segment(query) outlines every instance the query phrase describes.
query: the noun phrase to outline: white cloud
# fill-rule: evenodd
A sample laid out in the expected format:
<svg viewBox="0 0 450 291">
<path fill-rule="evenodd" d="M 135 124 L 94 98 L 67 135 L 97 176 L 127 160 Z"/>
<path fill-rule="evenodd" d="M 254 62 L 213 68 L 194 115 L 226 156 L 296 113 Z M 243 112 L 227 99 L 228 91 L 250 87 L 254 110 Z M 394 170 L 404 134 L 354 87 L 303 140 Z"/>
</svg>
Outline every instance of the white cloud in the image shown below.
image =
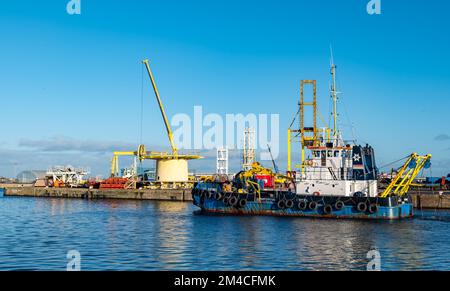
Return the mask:
<svg viewBox="0 0 450 291">
<path fill-rule="evenodd" d="M 125 149 L 128 150 L 138 147 L 134 144 L 118 141 L 107 141 L 85 140 L 78 140 L 73 138 L 62 136 L 57 136 L 52 138 L 44 139 L 21 139 L 18 144 L 20 148 L 21 147 L 43 152 L 112 152 L 112 151 Z"/>
</svg>

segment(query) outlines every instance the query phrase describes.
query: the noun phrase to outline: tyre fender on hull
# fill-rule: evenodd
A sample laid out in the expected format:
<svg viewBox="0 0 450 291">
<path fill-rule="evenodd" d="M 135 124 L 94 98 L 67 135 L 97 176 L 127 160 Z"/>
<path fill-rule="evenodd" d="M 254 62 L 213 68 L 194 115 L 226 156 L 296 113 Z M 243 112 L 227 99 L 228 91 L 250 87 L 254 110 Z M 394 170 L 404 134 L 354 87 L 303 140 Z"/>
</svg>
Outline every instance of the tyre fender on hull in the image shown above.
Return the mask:
<svg viewBox="0 0 450 291">
<path fill-rule="evenodd" d="M 331 214 L 333 209 L 331 205 L 328 204 L 323 207 L 323 212 L 328 215 L 329 214 Z"/>
<path fill-rule="evenodd" d="M 201 190 L 200 189 L 199 194 L 201 198 L 205 198 L 206 196 L 206 190 Z"/>
<path fill-rule="evenodd" d="M 213 197 L 214 193 L 213 191 L 207 191 L 207 197 L 210 199 Z"/>
<path fill-rule="evenodd" d="M 301 200 L 297 203 L 299 204 L 297 205 L 299 210 L 306 210 L 308 206 L 308 202 L 305 200 Z"/>
<path fill-rule="evenodd" d="M 294 206 L 294 201 L 290 199 L 288 200 L 286 200 L 285 203 L 286 208 L 290 209 L 291 208 Z"/>
<path fill-rule="evenodd" d="M 236 206 L 238 202 L 238 200 L 236 196 L 231 196 L 233 197 L 230 197 L 228 201 L 229 205 L 234 206 Z"/>
<path fill-rule="evenodd" d="M 247 204 L 247 200 L 245 199 L 240 199 L 238 203 L 239 208 L 244 208 Z"/>
<path fill-rule="evenodd" d="M 316 210 L 317 210 L 318 205 L 317 202 L 313 201 L 311 201 L 308 206 L 309 206 L 309 209 L 313 211 Z"/>
<path fill-rule="evenodd" d="M 345 203 L 341 201 L 337 201 L 335 204 L 335 209 L 339 211 L 343 209 L 345 205 Z"/>
<path fill-rule="evenodd" d="M 360 202 L 356 205 L 358 206 L 356 207 L 359 212 L 365 212 L 367 209 L 367 204 L 364 202 Z"/>
<path fill-rule="evenodd" d="M 369 212 L 372 214 L 374 214 L 378 212 L 379 210 L 379 206 L 376 204 L 370 204 L 369 207 Z"/>
</svg>

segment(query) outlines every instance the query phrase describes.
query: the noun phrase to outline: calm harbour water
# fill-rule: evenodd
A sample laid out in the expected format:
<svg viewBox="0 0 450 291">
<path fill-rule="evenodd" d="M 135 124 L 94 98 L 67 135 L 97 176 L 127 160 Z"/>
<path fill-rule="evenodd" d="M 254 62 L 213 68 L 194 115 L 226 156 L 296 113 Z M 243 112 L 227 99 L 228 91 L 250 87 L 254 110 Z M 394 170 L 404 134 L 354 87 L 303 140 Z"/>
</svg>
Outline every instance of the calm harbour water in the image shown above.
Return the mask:
<svg viewBox="0 0 450 291">
<path fill-rule="evenodd" d="M 81 253 L 81 270 L 365 270 L 368 262 L 366 255 L 369 250 L 376 249 L 381 253 L 381 266 L 383 270 L 450 270 L 450 211 L 418 211 L 415 219 L 396 222 L 380 222 L 341 220 L 327 220 L 296 218 L 206 216 L 195 214 L 196 208 L 188 203 L 139 201 L 79 200 L 0 197 L 0 270 L 66 270 L 68 250 L 76 250 Z"/>
</svg>

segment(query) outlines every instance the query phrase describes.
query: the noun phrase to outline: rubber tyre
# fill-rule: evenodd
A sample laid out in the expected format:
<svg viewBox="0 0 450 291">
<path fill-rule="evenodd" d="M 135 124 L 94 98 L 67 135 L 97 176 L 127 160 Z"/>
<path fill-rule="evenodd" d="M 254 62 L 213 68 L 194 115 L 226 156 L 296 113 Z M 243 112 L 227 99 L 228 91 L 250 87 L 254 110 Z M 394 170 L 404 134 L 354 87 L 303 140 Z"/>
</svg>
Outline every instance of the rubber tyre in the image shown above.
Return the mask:
<svg viewBox="0 0 450 291">
<path fill-rule="evenodd" d="M 210 191 L 206 191 L 206 196 L 209 200 L 210 199 L 213 197 L 213 193 Z"/>
<path fill-rule="evenodd" d="M 308 207 L 308 202 L 304 200 L 300 200 L 298 203 L 297 208 L 298 206 L 298 209 L 303 211 L 307 209 Z"/>
<path fill-rule="evenodd" d="M 368 210 L 369 208 L 369 213 L 374 214 L 378 212 L 379 210 L 379 206 L 376 204 L 370 204 Z"/>
<path fill-rule="evenodd" d="M 229 198 L 229 205 L 234 206 L 236 206 L 238 202 L 238 200 L 236 196 L 233 196 Z"/>
<path fill-rule="evenodd" d="M 240 199 L 238 203 L 239 208 L 244 208 L 247 204 L 247 200 L 245 199 Z"/>
<path fill-rule="evenodd" d="M 313 201 L 311 201 L 308 206 L 309 210 L 313 211 L 316 210 L 317 210 L 318 206 L 317 202 Z"/>
<path fill-rule="evenodd" d="M 363 212 L 367 211 L 367 204 L 364 202 L 360 202 L 356 205 L 358 206 L 356 207 L 359 212 Z"/>
<path fill-rule="evenodd" d="M 342 210 L 345 206 L 345 203 L 341 201 L 337 201 L 335 204 L 335 209 L 338 211 Z"/>
<path fill-rule="evenodd" d="M 327 215 L 332 214 L 333 207 L 330 205 L 328 204 L 323 207 L 323 212 Z"/>
<path fill-rule="evenodd" d="M 290 199 L 288 200 L 286 200 L 285 203 L 285 207 L 288 209 L 292 208 L 294 205 L 294 201 Z"/>
</svg>

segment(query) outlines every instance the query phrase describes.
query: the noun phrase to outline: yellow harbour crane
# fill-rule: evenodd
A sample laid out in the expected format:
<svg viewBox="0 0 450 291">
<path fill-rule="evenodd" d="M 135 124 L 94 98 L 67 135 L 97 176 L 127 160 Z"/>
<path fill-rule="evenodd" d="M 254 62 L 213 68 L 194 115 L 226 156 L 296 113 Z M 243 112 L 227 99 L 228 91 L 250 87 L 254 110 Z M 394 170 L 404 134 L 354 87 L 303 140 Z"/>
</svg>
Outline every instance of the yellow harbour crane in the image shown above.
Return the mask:
<svg viewBox="0 0 450 291">
<path fill-rule="evenodd" d="M 121 156 L 136 156 L 140 161 L 147 160 L 156 160 L 156 183 L 162 186 L 165 184 L 172 184 L 172 186 L 178 184 L 187 185 L 189 181 L 188 170 L 188 161 L 203 158 L 199 155 L 179 154 L 173 139 L 173 133 L 160 96 L 156 83 L 149 65 L 149 62 L 146 58 L 143 62 L 147 70 L 156 98 L 164 122 L 171 148 L 172 153 L 146 151 L 145 146 L 140 144 L 137 151 L 118 151 L 114 152 L 111 168 L 111 175 L 113 176 L 117 175 L 119 170 L 118 159 Z"/>
<path fill-rule="evenodd" d="M 173 156 L 176 157 L 178 154 L 178 149 L 177 149 L 173 140 L 173 133 L 170 126 L 165 110 L 160 97 L 159 92 L 157 87 L 152 73 L 149 65 L 149 61 L 146 59 L 142 62 L 145 64 L 150 80 L 152 84 L 159 107 L 163 118 L 166 129 L 171 147 Z"/>
</svg>

